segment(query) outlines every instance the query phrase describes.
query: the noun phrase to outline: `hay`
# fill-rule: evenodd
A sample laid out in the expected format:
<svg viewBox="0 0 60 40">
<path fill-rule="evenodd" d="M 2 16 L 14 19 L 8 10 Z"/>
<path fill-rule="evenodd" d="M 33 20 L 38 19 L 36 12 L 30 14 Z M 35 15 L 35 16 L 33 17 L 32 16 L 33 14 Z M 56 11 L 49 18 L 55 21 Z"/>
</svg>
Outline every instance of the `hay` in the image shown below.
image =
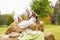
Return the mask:
<svg viewBox="0 0 60 40">
<path fill-rule="evenodd" d="M 5 33 L 6 34 L 10 34 L 12 32 L 18 32 L 16 33 L 22 32 L 22 29 L 18 27 L 18 23 L 14 22 L 10 24 Z"/>
<path fill-rule="evenodd" d="M 49 32 L 44 32 L 44 36 L 45 40 L 55 40 L 55 39 L 54 35 Z"/>
<path fill-rule="evenodd" d="M 55 40 L 54 35 L 48 32 L 44 32 L 44 24 L 43 23 L 41 24 L 42 23 L 34 25 L 32 23 L 32 26 L 31 24 L 29 28 L 33 30 L 39 29 L 38 30 L 43 32 L 44 34 L 44 36 L 45 40 Z M 18 33 L 24 31 L 18 27 L 18 23 L 13 22 L 13 23 L 10 24 L 5 33 L 5 34 L 9 34 L 13 32 L 17 32 Z M 10 38 L 8 38 L 8 40 L 13 40 Z M 15 40 L 17 40 L 17 38 L 15 38 Z M 13 39 L 14 40 L 14 37 Z"/>
</svg>

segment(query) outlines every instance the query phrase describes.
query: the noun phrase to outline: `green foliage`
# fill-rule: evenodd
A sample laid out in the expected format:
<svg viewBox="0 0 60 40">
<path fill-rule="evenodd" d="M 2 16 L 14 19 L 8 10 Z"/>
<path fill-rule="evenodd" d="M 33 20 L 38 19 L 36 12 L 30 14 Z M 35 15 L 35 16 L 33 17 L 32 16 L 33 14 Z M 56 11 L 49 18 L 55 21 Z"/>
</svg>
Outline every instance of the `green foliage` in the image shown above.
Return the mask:
<svg viewBox="0 0 60 40">
<path fill-rule="evenodd" d="M 0 15 L 0 25 L 5 25 L 6 23 L 5 24 L 6 19 L 5 21 L 6 17 L 5 15 Z"/>
<path fill-rule="evenodd" d="M 33 0 L 33 3 L 32 1 L 31 6 L 32 10 L 33 10 L 37 13 L 39 17 L 46 17 L 52 13 L 53 13 L 53 10 L 50 6 L 48 0 Z"/>
<path fill-rule="evenodd" d="M 12 23 L 13 22 L 13 18 L 12 15 L 7 14 L 5 15 L 0 15 L 0 25 L 8 25 Z"/>
<path fill-rule="evenodd" d="M 56 18 L 57 24 L 59 24 L 60 26 L 60 9 L 58 10 L 57 11 Z"/>
<path fill-rule="evenodd" d="M 6 21 L 6 25 L 10 25 L 13 21 L 13 16 L 11 15 L 5 15 L 7 16 Z"/>
<path fill-rule="evenodd" d="M 60 26 L 60 0 L 58 0 L 56 3 L 55 7 L 54 8 L 54 13 L 56 20 L 56 24 L 59 24 Z"/>
</svg>

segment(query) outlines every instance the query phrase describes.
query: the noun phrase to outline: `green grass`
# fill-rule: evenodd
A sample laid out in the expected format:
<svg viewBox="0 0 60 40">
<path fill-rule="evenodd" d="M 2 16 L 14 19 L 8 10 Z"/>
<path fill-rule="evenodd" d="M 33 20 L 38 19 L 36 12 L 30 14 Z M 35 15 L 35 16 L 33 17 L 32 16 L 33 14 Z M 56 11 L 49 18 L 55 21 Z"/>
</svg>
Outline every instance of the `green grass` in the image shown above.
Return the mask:
<svg viewBox="0 0 60 40">
<path fill-rule="evenodd" d="M 6 31 L 7 27 L 3 26 L 5 27 L 0 27 L 0 34 L 2 34 Z"/>
<path fill-rule="evenodd" d="M 46 25 L 45 28 L 46 26 L 45 31 L 51 32 L 54 36 L 56 40 L 60 40 L 60 26 L 58 25 Z"/>
<path fill-rule="evenodd" d="M 56 40 L 60 40 L 60 26 L 58 25 L 45 25 L 45 31 L 51 32 L 55 37 Z M 0 27 L 0 34 L 3 34 L 7 28 L 8 27 Z"/>
</svg>

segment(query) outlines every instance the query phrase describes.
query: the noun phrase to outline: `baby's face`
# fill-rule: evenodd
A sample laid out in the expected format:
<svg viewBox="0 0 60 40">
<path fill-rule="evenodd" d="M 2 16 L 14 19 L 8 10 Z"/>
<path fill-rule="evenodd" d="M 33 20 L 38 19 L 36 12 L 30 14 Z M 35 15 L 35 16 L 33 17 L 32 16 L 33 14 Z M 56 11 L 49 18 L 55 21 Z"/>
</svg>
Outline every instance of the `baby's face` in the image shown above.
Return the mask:
<svg viewBox="0 0 60 40">
<path fill-rule="evenodd" d="M 27 8 L 26 7 L 26 12 L 29 13 L 29 9 Z"/>
</svg>

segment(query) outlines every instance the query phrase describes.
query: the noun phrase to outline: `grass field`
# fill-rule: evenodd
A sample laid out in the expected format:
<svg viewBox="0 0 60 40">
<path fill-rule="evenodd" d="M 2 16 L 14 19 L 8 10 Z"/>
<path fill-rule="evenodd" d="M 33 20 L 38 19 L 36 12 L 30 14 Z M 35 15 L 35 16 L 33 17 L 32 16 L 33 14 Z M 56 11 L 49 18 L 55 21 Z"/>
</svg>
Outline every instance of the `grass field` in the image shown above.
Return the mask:
<svg viewBox="0 0 60 40">
<path fill-rule="evenodd" d="M 58 25 L 46 25 L 45 28 L 46 26 L 45 31 L 52 32 L 50 33 L 54 34 L 56 40 L 60 40 L 60 26 Z"/>
<path fill-rule="evenodd" d="M 45 31 L 52 32 L 50 33 L 54 34 L 56 40 L 60 40 L 60 26 L 58 25 L 45 25 Z M 0 35 L 4 33 L 7 28 L 8 27 L 0 27 Z"/>
<path fill-rule="evenodd" d="M 0 35 L 4 33 L 6 31 L 7 27 L 3 26 L 5 27 L 0 27 Z"/>
</svg>

